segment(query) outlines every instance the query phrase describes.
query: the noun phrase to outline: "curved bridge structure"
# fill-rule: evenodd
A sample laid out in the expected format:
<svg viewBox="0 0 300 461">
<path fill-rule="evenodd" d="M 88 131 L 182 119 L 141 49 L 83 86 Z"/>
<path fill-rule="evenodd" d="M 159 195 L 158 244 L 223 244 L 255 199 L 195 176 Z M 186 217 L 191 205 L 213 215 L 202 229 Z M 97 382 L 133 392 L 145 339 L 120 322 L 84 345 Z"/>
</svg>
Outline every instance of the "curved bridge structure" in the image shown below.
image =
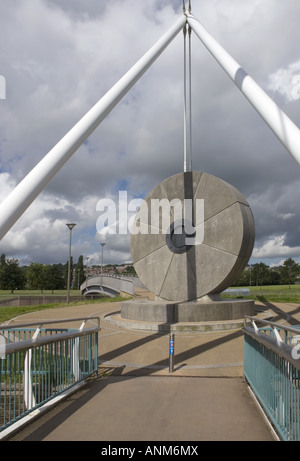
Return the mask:
<svg viewBox="0 0 300 461">
<path fill-rule="evenodd" d="M 99 294 L 104 294 L 110 296 L 117 296 L 123 293 L 129 295 L 133 295 L 135 287 L 142 287 L 143 285 L 137 277 L 125 277 L 109 275 L 100 275 L 98 276 L 93 276 L 89 278 L 82 284 L 80 288 L 81 292 L 84 296 L 89 296 Z"/>
</svg>

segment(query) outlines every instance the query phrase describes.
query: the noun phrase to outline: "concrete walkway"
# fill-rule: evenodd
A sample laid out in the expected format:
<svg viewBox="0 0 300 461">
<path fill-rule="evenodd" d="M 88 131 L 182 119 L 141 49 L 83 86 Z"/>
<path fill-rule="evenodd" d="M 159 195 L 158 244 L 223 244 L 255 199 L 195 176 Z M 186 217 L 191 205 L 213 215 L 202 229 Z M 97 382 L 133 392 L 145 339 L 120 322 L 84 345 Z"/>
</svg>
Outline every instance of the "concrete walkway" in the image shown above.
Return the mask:
<svg viewBox="0 0 300 461">
<path fill-rule="evenodd" d="M 11 440 L 56 441 L 234 441 L 269 441 L 276 439 L 249 390 L 243 376 L 243 335 L 240 329 L 207 333 L 175 333 L 175 361 L 174 372 L 169 373 L 169 335 L 155 332 L 122 328 L 119 315 L 120 304 L 106 303 L 53 309 L 24 315 L 14 320 L 25 322 L 97 315 L 101 318 L 101 331 L 99 335 L 99 377 L 89 381 L 79 390 L 31 423 L 14 436 Z M 299 322 L 299 305 L 279 305 L 261 306 L 271 311 L 276 321 L 292 324 Z"/>
</svg>

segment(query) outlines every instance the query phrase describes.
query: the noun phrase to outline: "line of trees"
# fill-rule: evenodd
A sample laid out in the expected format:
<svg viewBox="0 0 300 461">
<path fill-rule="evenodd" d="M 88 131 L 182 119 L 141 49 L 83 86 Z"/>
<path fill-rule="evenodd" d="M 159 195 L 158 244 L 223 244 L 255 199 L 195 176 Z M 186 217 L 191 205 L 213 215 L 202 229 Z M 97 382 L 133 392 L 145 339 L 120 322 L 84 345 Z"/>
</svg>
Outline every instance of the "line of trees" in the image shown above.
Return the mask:
<svg viewBox="0 0 300 461">
<path fill-rule="evenodd" d="M 0 258 L 0 289 L 5 290 L 10 290 L 12 294 L 16 290 L 24 289 L 41 290 L 58 290 L 67 288 L 68 272 L 68 262 L 65 264 L 44 265 L 39 263 L 32 263 L 28 266 L 24 266 L 20 267 L 18 259 L 7 259 L 4 253 Z M 73 264 L 73 260 L 71 257 L 71 269 L 73 276 L 73 287 L 78 289 L 85 279 L 83 260 L 83 255 L 81 255 L 76 265 Z M 72 279 L 70 282 L 72 289 Z"/>
<path fill-rule="evenodd" d="M 5 253 L 0 256 L 0 290 L 10 290 L 13 294 L 14 290 L 20 289 L 45 290 L 53 290 L 67 289 L 68 271 L 68 262 L 65 264 L 44 265 L 39 263 L 32 263 L 28 266 L 24 266 L 20 267 L 17 259 L 6 259 Z M 285 260 L 282 266 L 270 267 L 261 262 L 247 267 L 239 279 L 235 282 L 234 286 L 252 286 L 275 285 L 291 285 L 300 280 L 300 265 L 290 258 Z M 70 282 L 70 288 L 79 289 L 86 277 L 84 270 L 83 255 L 81 255 L 75 265 L 71 259 L 71 272 L 73 275 Z M 131 269 L 135 274 L 133 266 Z"/>
<path fill-rule="evenodd" d="M 270 267 L 263 263 L 259 263 L 248 266 L 244 271 L 240 278 L 236 281 L 235 286 L 249 286 L 278 285 L 289 285 L 295 284 L 298 280 L 300 283 L 300 265 L 291 258 L 286 259 L 282 266 Z"/>
</svg>

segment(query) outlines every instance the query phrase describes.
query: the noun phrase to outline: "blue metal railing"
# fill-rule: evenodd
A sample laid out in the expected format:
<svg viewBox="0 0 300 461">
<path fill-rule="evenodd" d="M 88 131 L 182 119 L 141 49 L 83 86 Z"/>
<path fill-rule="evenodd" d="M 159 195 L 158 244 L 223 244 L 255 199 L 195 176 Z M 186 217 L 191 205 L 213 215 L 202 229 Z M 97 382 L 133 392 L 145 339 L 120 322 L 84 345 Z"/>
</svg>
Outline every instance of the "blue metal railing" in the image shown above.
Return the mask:
<svg viewBox="0 0 300 461">
<path fill-rule="evenodd" d="M 244 330 L 244 375 L 270 421 L 282 440 L 291 441 L 300 441 L 300 355 L 298 351 L 300 340 L 300 332 L 299 327 L 291 327 L 268 321 L 255 319 L 246 316 Z M 251 322 L 251 327 L 246 325 L 247 320 Z M 258 321 L 264 326 L 257 327 Z"/>
<path fill-rule="evenodd" d="M 100 328 L 100 319 L 96 317 L 60 320 L 45 322 L 41 325 L 34 324 L 7 326 L 0 325 L 0 433 L 7 428 L 47 402 L 64 392 L 97 371 L 98 365 L 98 332 Z M 66 322 L 78 322 L 82 322 L 80 328 L 41 328 L 52 323 L 60 324 Z M 92 327 L 86 327 L 87 322 L 92 322 Z"/>
</svg>

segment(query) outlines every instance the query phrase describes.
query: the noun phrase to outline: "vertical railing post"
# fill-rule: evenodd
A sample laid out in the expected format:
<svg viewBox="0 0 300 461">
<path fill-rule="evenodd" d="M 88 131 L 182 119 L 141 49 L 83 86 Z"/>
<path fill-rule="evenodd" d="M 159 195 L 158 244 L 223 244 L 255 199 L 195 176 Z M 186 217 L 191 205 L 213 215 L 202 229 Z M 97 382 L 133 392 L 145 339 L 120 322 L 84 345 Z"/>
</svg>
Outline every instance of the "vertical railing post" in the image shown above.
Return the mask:
<svg viewBox="0 0 300 461">
<path fill-rule="evenodd" d="M 29 410 L 36 406 L 36 402 L 35 397 L 33 393 L 32 372 L 31 373 L 32 353 L 32 349 L 29 349 L 27 353 L 26 354 L 24 361 L 24 399 L 26 407 Z M 38 327 L 33 335 L 32 339 L 35 340 L 40 332 L 40 327 Z"/>
</svg>

